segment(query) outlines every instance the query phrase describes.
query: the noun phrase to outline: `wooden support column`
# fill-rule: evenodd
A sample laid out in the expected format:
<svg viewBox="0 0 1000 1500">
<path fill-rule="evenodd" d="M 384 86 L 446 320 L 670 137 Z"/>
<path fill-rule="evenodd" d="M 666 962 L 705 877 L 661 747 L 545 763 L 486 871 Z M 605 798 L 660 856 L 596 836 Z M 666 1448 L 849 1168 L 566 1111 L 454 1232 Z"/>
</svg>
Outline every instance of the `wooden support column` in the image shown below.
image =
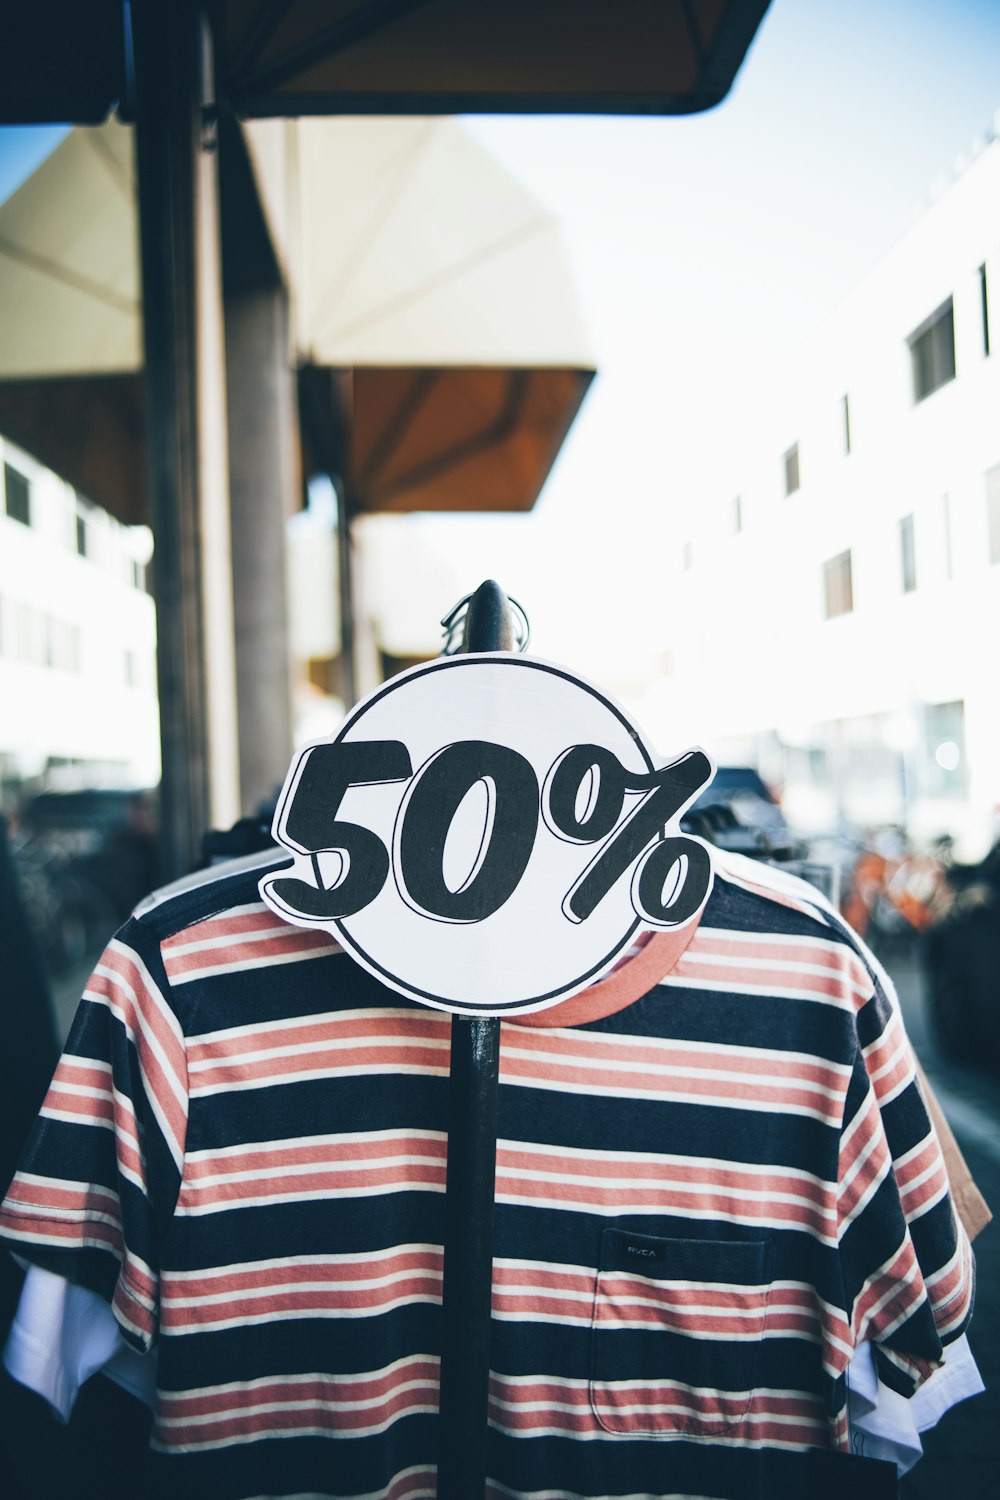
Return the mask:
<svg viewBox="0 0 1000 1500">
<path fill-rule="evenodd" d="M 291 685 L 286 570 L 285 522 L 295 505 L 299 487 L 294 436 L 294 389 L 288 355 L 287 298 L 281 287 L 226 297 L 226 332 L 233 569 L 241 791 L 244 813 L 250 813 L 280 788 L 292 754 Z"/>
<path fill-rule="evenodd" d="M 347 708 L 354 706 L 362 692 L 375 683 L 362 683 L 362 675 L 359 671 L 356 611 L 357 607 L 352 529 L 352 518 L 362 509 L 357 492 L 352 492 L 350 446 L 353 421 L 353 373 L 348 370 L 335 371 L 305 365 L 298 371 L 298 399 L 301 429 L 312 473 L 325 473 L 333 486 L 337 500 L 337 547 L 341 650 L 341 690 Z"/>
<path fill-rule="evenodd" d="M 284 779 L 292 751 L 291 674 L 286 569 L 285 521 L 301 503 L 295 386 L 290 356 L 289 300 L 262 208 L 243 133 L 237 120 L 224 108 L 219 119 L 220 198 L 228 412 L 228 435 L 240 781 L 243 812 L 249 814 L 274 795 Z"/>
<path fill-rule="evenodd" d="M 235 692 L 226 459 L 216 161 L 203 139 L 205 80 L 210 74 L 204 18 L 192 0 L 136 0 L 133 11 L 136 88 L 136 130 L 143 302 L 149 495 L 155 542 L 154 575 L 157 614 L 162 766 L 161 797 L 162 876 L 169 879 L 188 872 L 196 863 L 205 829 L 232 821 L 238 810 L 238 779 L 235 757 Z"/>
</svg>

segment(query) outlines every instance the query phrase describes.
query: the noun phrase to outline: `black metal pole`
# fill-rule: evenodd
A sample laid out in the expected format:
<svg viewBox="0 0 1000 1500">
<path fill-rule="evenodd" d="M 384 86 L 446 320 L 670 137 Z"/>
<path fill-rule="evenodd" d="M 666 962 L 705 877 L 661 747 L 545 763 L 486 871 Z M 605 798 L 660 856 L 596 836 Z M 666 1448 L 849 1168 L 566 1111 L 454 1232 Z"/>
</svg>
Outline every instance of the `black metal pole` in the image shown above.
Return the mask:
<svg viewBox="0 0 1000 1500">
<path fill-rule="evenodd" d="M 455 1016 L 452 1021 L 445 1240 L 437 1500 L 480 1500 L 485 1493 L 492 1270 L 492 1252 L 500 1034 L 499 1019 Z"/>
<path fill-rule="evenodd" d="M 352 708 L 358 701 L 358 685 L 353 551 L 351 528 L 351 505 L 345 481 L 341 480 L 336 486 L 337 504 L 338 581 L 339 585 L 342 681 L 346 707 Z"/>
<path fill-rule="evenodd" d="M 500 1019 L 456 1016 L 452 1020 L 444 1263 L 443 1318 L 437 1500 L 481 1500 L 485 1492 L 487 1452 L 493 1221 L 500 1042 Z M 486 581 L 471 598 L 466 619 L 464 651 L 515 650 L 514 623 L 506 596 L 494 581 Z"/>
<path fill-rule="evenodd" d="M 153 572 L 157 619 L 157 650 L 162 759 L 161 806 L 162 878 L 173 879 L 193 868 L 209 818 L 205 655 L 197 413 L 196 158 L 201 147 L 200 40 L 199 15 L 193 0 L 181 0 L 175 7 L 141 0 L 133 11 L 136 78 L 136 136 L 142 283 L 149 496 L 155 542 Z"/>
<path fill-rule="evenodd" d="M 323 412 L 327 450 L 334 461 L 330 466 L 330 476 L 335 488 L 337 504 L 338 583 L 340 606 L 342 688 L 346 706 L 351 709 L 360 697 L 357 649 L 357 607 L 352 530 L 352 518 L 359 508 L 350 477 L 353 471 L 350 456 L 354 415 L 354 377 L 351 371 L 342 373 L 339 379 L 329 378 L 328 395 Z"/>
</svg>

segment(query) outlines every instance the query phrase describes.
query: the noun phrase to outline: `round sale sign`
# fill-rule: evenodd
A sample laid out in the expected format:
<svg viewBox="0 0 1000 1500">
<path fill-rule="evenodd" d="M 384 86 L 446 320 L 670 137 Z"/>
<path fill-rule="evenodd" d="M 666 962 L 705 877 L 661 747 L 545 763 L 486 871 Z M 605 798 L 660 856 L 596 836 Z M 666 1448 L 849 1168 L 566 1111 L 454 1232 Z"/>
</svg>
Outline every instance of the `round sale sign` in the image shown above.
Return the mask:
<svg viewBox="0 0 1000 1500">
<path fill-rule="evenodd" d="M 543 1009 L 587 987 L 610 968 L 640 928 L 675 928 L 697 919 L 712 888 L 712 864 L 706 844 L 680 832 L 680 816 L 710 781 L 715 769 L 705 752 L 693 748 L 667 764 L 659 764 L 637 728 L 603 692 L 559 667 L 508 652 L 447 657 L 394 678 L 358 704 L 332 739 L 305 747 L 294 759 L 276 808 L 273 836 L 294 855 L 293 865 L 264 876 L 260 893 L 273 910 L 292 923 L 329 930 L 366 970 L 417 1002 L 454 1012 L 501 1016 Z"/>
</svg>

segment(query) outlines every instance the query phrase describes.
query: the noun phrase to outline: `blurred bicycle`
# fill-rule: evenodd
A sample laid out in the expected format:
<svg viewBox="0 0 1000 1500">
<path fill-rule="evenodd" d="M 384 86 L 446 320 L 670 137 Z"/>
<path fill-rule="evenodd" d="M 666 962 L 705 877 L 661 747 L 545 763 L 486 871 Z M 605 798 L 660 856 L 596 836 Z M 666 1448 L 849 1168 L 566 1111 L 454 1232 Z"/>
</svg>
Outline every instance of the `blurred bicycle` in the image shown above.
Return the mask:
<svg viewBox="0 0 1000 1500">
<path fill-rule="evenodd" d="M 927 852 L 914 852 L 901 829 L 893 827 L 866 836 L 844 883 L 841 911 L 852 927 L 881 958 L 914 952 L 921 934 L 926 934 L 949 907 L 953 894 L 947 880 L 953 842 L 945 835 Z"/>
</svg>

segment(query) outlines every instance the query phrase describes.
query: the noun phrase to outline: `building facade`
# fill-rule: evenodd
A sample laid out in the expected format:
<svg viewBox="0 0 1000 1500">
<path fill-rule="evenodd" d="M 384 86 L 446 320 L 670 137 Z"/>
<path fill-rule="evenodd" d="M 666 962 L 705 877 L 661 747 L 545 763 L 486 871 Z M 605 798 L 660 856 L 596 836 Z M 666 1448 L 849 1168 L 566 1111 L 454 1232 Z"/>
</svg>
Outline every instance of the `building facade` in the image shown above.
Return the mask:
<svg viewBox="0 0 1000 1500">
<path fill-rule="evenodd" d="M 919 839 L 951 832 L 971 850 L 993 837 L 1000 791 L 1000 687 L 994 658 L 1000 621 L 1000 139 L 993 138 L 807 346 L 784 391 L 769 398 L 754 451 L 742 453 L 737 483 L 697 507 L 697 523 L 677 555 L 671 597 L 671 671 L 650 693 L 651 718 L 694 732 L 724 761 L 752 761 L 784 790 L 787 812 L 804 829 L 831 828 L 841 816 L 863 825 L 905 822 Z"/>
<path fill-rule="evenodd" d="M 59 789 L 93 786 L 147 787 L 159 781 L 154 605 L 146 586 L 152 541 L 146 528 L 124 527 L 14 445 L 0 438 L 0 804 L 6 812 L 15 808 L 23 795 L 43 786 Z"/>
</svg>

